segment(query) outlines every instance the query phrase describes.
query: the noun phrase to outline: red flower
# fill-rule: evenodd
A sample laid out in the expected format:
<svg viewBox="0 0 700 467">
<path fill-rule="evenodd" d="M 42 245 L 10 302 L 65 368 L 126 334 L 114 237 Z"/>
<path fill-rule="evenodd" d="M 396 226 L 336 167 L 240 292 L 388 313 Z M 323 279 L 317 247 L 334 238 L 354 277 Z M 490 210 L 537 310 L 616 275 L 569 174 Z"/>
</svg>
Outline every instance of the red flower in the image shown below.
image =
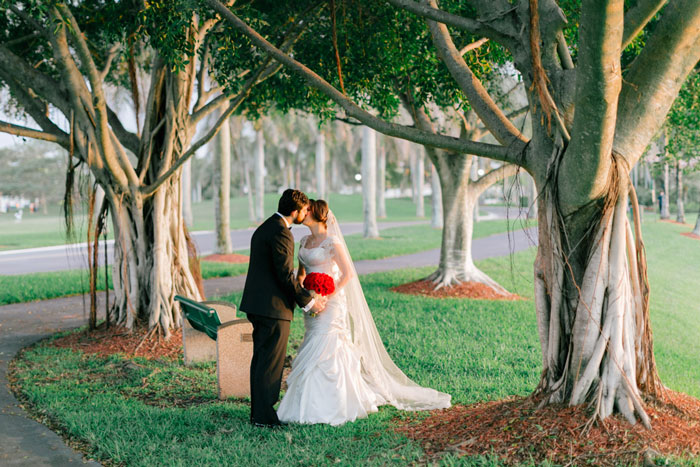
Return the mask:
<svg viewBox="0 0 700 467">
<path fill-rule="evenodd" d="M 308 290 L 312 290 L 321 295 L 326 296 L 332 294 L 335 290 L 335 285 L 332 277 L 324 273 L 316 273 L 314 272 L 307 275 L 303 283 L 304 288 Z"/>
</svg>

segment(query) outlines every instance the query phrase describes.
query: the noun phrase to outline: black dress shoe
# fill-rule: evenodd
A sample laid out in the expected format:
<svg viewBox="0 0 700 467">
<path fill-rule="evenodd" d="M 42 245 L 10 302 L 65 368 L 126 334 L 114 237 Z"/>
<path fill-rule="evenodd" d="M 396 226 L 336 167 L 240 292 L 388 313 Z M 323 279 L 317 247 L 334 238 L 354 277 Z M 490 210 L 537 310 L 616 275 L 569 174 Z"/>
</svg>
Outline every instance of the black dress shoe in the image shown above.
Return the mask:
<svg viewBox="0 0 700 467">
<path fill-rule="evenodd" d="M 252 422 L 252 424 L 256 427 L 261 428 L 265 428 L 275 430 L 280 429 L 286 426 L 287 424 L 282 422 L 272 423 L 268 423 Z"/>
</svg>

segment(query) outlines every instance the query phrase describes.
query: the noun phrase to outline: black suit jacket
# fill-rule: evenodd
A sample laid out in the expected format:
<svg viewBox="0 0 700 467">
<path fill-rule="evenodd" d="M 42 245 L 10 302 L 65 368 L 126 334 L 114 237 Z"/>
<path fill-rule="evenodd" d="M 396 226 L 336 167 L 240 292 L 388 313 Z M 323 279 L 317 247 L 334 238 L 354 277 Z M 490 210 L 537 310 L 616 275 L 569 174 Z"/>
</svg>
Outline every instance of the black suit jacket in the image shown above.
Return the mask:
<svg viewBox="0 0 700 467">
<path fill-rule="evenodd" d="M 311 294 L 299 284 L 294 271 L 294 239 L 284 220 L 275 213 L 255 230 L 251 239 L 249 266 L 240 307 L 243 312 L 283 320 L 292 320 L 295 304 L 304 307 L 311 301 Z"/>
</svg>

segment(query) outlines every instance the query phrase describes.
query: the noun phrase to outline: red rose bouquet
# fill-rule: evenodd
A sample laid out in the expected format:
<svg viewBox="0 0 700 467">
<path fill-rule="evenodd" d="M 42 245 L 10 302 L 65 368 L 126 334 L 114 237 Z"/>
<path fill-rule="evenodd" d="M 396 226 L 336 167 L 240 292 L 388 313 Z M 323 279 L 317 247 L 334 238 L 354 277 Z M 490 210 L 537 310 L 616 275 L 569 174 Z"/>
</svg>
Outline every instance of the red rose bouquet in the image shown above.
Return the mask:
<svg viewBox="0 0 700 467">
<path fill-rule="evenodd" d="M 303 281 L 303 285 L 307 290 L 311 290 L 322 296 L 327 296 L 331 294 L 335 291 L 335 284 L 333 278 L 327 274 L 314 272 L 308 274 Z"/>
</svg>

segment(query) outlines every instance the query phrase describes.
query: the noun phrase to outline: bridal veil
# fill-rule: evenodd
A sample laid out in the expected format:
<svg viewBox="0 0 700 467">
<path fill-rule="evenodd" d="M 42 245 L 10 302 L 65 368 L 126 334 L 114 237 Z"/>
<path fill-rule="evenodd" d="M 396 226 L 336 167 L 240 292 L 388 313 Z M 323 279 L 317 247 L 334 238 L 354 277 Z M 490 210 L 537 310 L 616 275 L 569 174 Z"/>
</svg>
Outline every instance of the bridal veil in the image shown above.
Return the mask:
<svg viewBox="0 0 700 467">
<path fill-rule="evenodd" d="M 351 335 L 355 350 L 360 357 L 363 375 L 368 383 L 383 400 L 383 404 L 390 404 L 401 410 L 429 410 L 450 407 L 451 395 L 420 386 L 407 377 L 396 365 L 388 354 L 382 342 L 363 292 L 354 264 L 350 260 L 350 266 L 352 277 L 345 286 L 345 293 L 347 298 Z M 346 258 L 351 258 L 337 220 L 332 212 L 329 212 L 327 225 L 329 235 L 339 239 L 335 246 L 344 249 Z"/>
</svg>

